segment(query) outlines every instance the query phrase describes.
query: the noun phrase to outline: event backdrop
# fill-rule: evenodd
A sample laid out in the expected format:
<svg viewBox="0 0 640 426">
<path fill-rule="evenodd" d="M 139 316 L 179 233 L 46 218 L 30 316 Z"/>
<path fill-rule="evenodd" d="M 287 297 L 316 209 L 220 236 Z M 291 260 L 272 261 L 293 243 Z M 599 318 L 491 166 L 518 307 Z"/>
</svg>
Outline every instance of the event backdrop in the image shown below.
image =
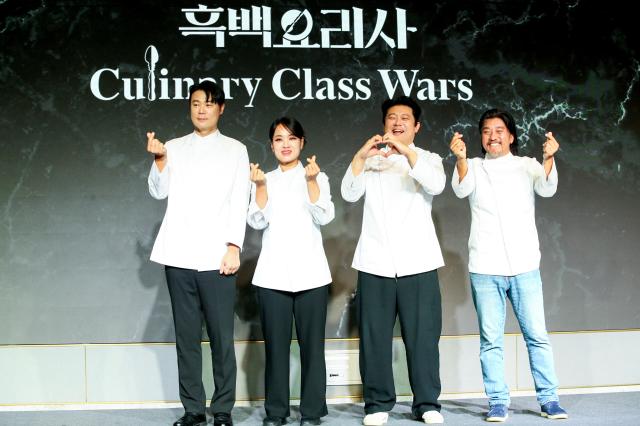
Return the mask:
<svg viewBox="0 0 640 426">
<path fill-rule="evenodd" d="M 146 182 L 152 159 L 146 150 L 146 132 L 152 129 L 163 142 L 192 131 L 186 98 L 191 82 L 210 77 L 225 87 L 228 101 L 220 126 L 222 132 L 246 143 L 251 160 L 268 170 L 276 166 L 266 136 L 271 120 L 286 113 L 300 119 L 309 135 L 304 154 L 314 155 L 330 179 L 337 218 L 322 230 L 333 277 L 326 338 L 357 337 L 353 302 L 356 274 L 350 267 L 361 224 L 362 205 L 343 202 L 338 188 L 354 152 L 367 138 L 381 131 L 381 101 L 402 93 L 416 97 L 424 111 L 417 145 L 442 155 L 449 181 L 455 162 L 447 147 L 454 130 L 464 133 L 471 155 L 480 155 L 477 121 L 482 111 L 493 106 L 511 110 L 518 123 L 522 154 L 539 158 L 545 131 L 553 131 L 561 146 L 557 159 L 560 181 L 556 197 L 536 201 L 548 329 L 566 331 L 640 328 L 639 198 L 640 194 L 639 64 L 637 30 L 631 14 L 609 2 L 535 0 L 478 2 L 458 1 L 423 2 L 227 1 L 151 2 L 153 1 L 0 1 L 0 344 L 171 342 L 173 337 L 170 305 L 162 267 L 147 260 L 167 204 L 150 198 Z M 449 184 L 434 201 L 433 217 L 446 263 L 439 271 L 443 301 L 443 335 L 478 333 L 466 266 L 470 217 L 467 201 L 456 199 Z M 248 229 L 238 281 L 236 340 L 261 339 L 254 291 L 250 283 L 260 248 L 260 233 Z M 510 315 L 507 330 L 519 330 Z"/>
</svg>

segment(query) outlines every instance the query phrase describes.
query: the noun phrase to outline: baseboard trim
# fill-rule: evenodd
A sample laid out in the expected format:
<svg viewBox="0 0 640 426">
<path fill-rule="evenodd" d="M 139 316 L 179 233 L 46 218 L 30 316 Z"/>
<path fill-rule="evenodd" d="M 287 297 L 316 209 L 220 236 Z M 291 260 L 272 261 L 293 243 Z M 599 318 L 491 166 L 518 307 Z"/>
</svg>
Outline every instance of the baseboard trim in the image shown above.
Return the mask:
<svg viewBox="0 0 640 426">
<path fill-rule="evenodd" d="M 180 402 L 140 402 L 138 403 L 94 403 L 88 404 L 75 403 L 20 405 L 0 405 L 0 411 L 78 411 L 105 410 L 160 409 L 183 408 Z M 561 395 L 571 395 L 628 392 L 640 392 L 640 384 L 636 385 L 604 386 L 596 387 L 562 388 L 557 391 Z M 453 400 L 487 398 L 483 393 L 445 393 L 441 395 L 440 400 Z M 355 404 L 362 403 L 362 396 L 352 396 L 336 397 L 327 399 L 327 404 Z M 263 406 L 264 401 L 237 401 L 236 407 L 258 407 Z M 511 391 L 511 397 L 535 396 L 535 391 Z M 398 395 L 397 402 L 411 401 L 411 395 Z M 291 400 L 291 405 L 297 405 L 300 400 Z"/>
</svg>

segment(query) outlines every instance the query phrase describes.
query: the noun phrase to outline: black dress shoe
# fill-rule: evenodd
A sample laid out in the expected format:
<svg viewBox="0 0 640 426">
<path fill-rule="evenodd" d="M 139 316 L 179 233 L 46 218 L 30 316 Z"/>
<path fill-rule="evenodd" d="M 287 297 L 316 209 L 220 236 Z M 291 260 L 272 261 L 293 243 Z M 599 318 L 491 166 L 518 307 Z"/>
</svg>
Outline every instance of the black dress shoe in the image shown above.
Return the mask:
<svg viewBox="0 0 640 426">
<path fill-rule="evenodd" d="M 307 426 L 314 425 L 314 426 L 322 424 L 320 418 L 302 418 L 300 424 L 300 426 Z"/>
<path fill-rule="evenodd" d="M 206 425 L 206 418 L 205 414 L 199 414 L 191 412 L 185 412 L 184 416 L 183 416 L 174 423 L 173 426 L 202 426 Z"/>
<path fill-rule="evenodd" d="M 286 419 L 284 418 L 267 416 L 263 421 L 263 426 L 278 426 L 285 425 L 286 423 Z"/>
<path fill-rule="evenodd" d="M 231 416 L 229 413 L 215 413 L 213 417 L 214 417 L 214 426 L 232 426 L 233 424 Z"/>
</svg>

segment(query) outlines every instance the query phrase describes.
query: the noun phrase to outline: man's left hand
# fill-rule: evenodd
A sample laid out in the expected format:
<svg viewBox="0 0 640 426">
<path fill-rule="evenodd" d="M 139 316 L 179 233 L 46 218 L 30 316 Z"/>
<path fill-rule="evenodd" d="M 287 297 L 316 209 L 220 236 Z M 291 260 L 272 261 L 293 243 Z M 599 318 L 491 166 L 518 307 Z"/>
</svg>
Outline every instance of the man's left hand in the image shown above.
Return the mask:
<svg viewBox="0 0 640 426">
<path fill-rule="evenodd" d="M 388 157 L 393 154 L 399 154 L 405 156 L 409 162 L 410 166 L 413 167 L 416 162 L 418 157 L 416 152 L 411 148 L 403 143 L 390 133 L 386 133 L 383 137 L 383 143 L 386 143 L 389 149 L 383 156 Z"/>
<path fill-rule="evenodd" d="M 545 134 L 547 140 L 543 144 L 543 159 L 548 159 L 554 156 L 556 152 L 557 152 L 559 148 L 559 144 L 553 136 L 551 131 Z"/>
<path fill-rule="evenodd" d="M 383 154 L 386 158 L 393 154 L 398 154 L 406 156 L 412 151 L 409 147 L 401 142 L 395 137 L 394 137 L 392 133 L 385 133 L 383 137 L 382 143 L 386 143 L 388 147 L 388 151 Z"/>
</svg>

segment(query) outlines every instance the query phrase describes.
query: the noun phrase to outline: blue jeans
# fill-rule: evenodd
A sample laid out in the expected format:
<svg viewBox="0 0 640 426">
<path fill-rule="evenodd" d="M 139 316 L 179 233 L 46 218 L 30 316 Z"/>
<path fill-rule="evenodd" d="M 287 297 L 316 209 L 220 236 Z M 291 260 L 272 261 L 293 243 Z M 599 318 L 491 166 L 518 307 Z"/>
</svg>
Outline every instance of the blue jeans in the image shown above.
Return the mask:
<svg viewBox="0 0 640 426">
<path fill-rule="evenodd" d="M 505 276 L 470 273 L 473 300 L 477 313 L 480 332 L 480 357 L 485 391 L 489 399 L 489 405 L 503 404 L 508 406 L 510 402 L 509 390 L 504 377 L 504 367 L 503 344 L 507 297 L 511 302 L 514 313 L 519 323 L 528 351 L 530 367 L 535 384 L 537 399 L 540 404 L 558 400 L 557 391 L 558 381 L 555 374 L 553 355 L 545 324 L 542 285 L 539 269 L 514 276 Z"/>
</svg>

